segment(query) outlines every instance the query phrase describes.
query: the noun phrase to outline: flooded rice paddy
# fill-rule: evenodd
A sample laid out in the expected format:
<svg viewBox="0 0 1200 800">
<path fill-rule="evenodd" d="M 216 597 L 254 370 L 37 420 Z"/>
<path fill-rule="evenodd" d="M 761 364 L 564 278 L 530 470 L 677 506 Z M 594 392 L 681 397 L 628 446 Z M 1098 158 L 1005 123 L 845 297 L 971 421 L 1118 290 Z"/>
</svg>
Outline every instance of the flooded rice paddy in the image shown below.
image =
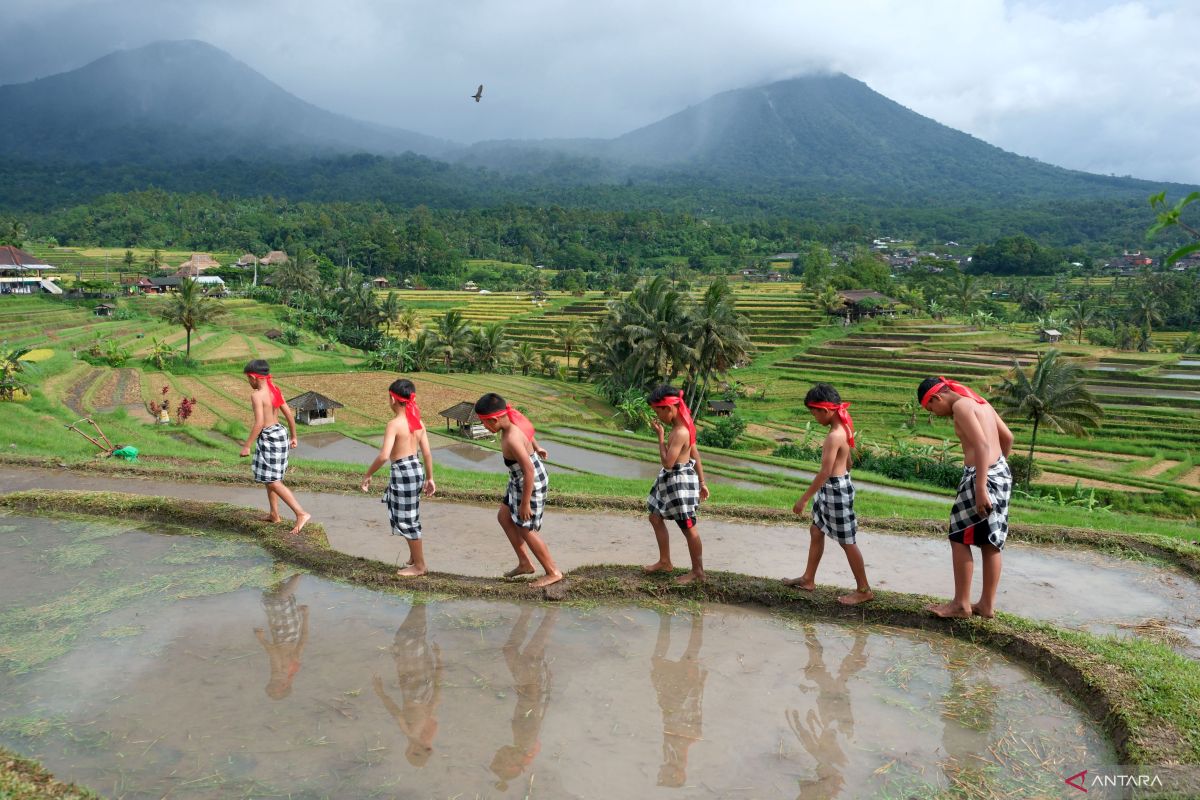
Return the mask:
<svg viewBox="0 0 1200 800">
<path fill-rule="evenodd" d="M 169 536 L 117 525 L 8 516 L 0 525 L 0 744 L 43 761 L 56 774 L 115 797 L 791 797 L 851 798 L 928 796 L 951 787 L 969 787 L 980 796 L 1052 794 L 1082 764 L 1111 762 L 1113 754 L 1092 723 L 1056 692 L 998 654 L 933 634 L 788 620 L 750 611 L 708 607 L 700 614 L 671 614 L 635 607 L 582 608 L 450 600 L 423 603 L 283 570 L 250 543 L 203 537 Z"/>
</svg>

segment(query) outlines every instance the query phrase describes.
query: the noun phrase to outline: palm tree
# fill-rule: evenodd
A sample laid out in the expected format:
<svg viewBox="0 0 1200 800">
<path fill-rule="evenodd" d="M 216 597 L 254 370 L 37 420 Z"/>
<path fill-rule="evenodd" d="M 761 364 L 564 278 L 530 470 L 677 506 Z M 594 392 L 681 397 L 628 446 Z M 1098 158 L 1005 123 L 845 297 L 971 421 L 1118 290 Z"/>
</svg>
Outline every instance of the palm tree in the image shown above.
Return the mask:
<svg viewBox="0 0 1200 800">
<path fill-rule="evenodd" d="M 816 296 L 816 301 L 819 308 L 830 316 L 839 316 L 843 314 L 845 309 L 845 300 L 833 286 L 828 286 Z"/>
<path fill-rule="evenodd" d="M 659 275 L 644 287 L 631 293 L 627 307 L 629 316 L 624 329 L 632 348 L 631 356 L 635 374 L 641 376 L 642 380 L 662 380 L 669 382 L 695 358 L 694 350 L 687 342 L 689 319 L 680 293 L 669 287 L 666 276 Z"/>
<path fill-rule="evenodd" d="M 539 360 L 539 373 L 545 376 L 553 376 L 557 369 L 558 364 L 553 355 L 547 352 L 541 352 Z"/>
<path fill-rule="evenodd" d="M 210 323 L 226 312 L 220 302 L 205 295 L 196 281 L 186 277 L 181 280 L 179 291 L 171 295 L 167 306 L 162 310 L 161 315 L 166 322 L 184 327 L 186 334 L 186 342 L 185 357 L 190 359 L 190 343 L 192 332 L 202 325 Z"/>
<path fill-rule="evenodd" d="M 950 295 L 962 316 L 969 315 L 982 294 L 982 288 L 978 285 L 976 276 L 960 274 L 952 284 Z"/>
<path fill-rule="evenodd" d="M 725 278 L 720 277 L 709 286 L 693 314 L 692 345 L 696 357 L 689 396 L 687 402 L 692 407 L 706 396 L 710 376 L 728 371 L 753 350 L 748 331 L 749 323 L 746 317 L 735 312 L 735 297 Z"/>
<path fill-rule="evenodd" d="M 385 325 L 385 332 L 390 335 L 390 329 L 401 310 L 399 298 L 396 292 L 393 290 L 387 292 L 384 302 L 379 306 Z"/>
<path fill-rule="evenodd" d="M 21 359 L 29 352 L 29 348 L 20 348 L 0 355 L 0 400 L 15 400 L 17 391 L 27 391 L 27 384 L 18 377 L 25 371 L 25 364 Z"/>
<path fill-rule="evenodd" d="M 1134 321 L 1140 325 L 1145 332 L 1145 339 L 1148 340 L 1152 333 L 1154 323 L 1162 323 L 1163 304 L 1159 297 L 1149 292 L 1143 292 L 1131 298 L 1131 315 Z"/>
<path fill-rule="evenodd" d="M 514 366 L 521 371 L 522 376 L 528 376 L 531 370 L 537 368 L 537 354 L 532 343 L 527 341 L 523 341 L 513 349 L 514 362 Z"/>
<path fill-rule="evenodd" d="M 399 335 L 406 339 L 410 339 L 420 332 L 423 327 L 418 314 L 416 310 L 410 306 L 400 311 L 395 321 L 395 326 Z"/>
<path fill-rule="evenodd" d="M 285 304 L 289 304 L 292 297 L 297 294 L 315 294 L 320 287 L 320 277 L 315 266 L 303 250 L 295 257 L 275 267 L 272 277 L 273 286 L 280 292 Z"/>
<path fill-rule="evenodd" d="M 483 372 L 497 372 L 500 366 L 512 351 L 513 347 L 512 341 L 505 336 L 505 325 L 501 322 L 493 322 L 472 330 L 471 348 L 474 364 Z"/>
<path fill-rule="evenodd" d="M 566 365 L 569 370 L 571 354 L 581 343 L 587 333 L 587 328 L 582 322 L 573 319 L 564 326 L 554 329 L 555 343 L 566 353 Z"/>
<path fill-rule="evenodd" d="M 1081 300 L 1068 308 L 1066 318 L 1068 323 L 1077 333 L 1077 343 L 1082 343 L 1082 338 L 1087 327 L 1096 320 L 1096 312 L 1090 303 Z"/>
<path fill-rule="evenodd" d="M 456 357 L 460 358 L 469 351 L 470 343 L 470 325 L 459 310 L 450 310 L 442 317 L 437 320 L 433 334 L 436 342 L 442 353 L 446 370 L 450 370 Z"/>
<path fill-rule="evenodd" d="M 1103 412 L 1086 386 L 1081 369 L 1075 364 L 1062 358 L 1061 351 L 1052 348 L 1040 354 L 1031 376 L 1027 375 L 1014 360 L 1014 369 L 998 388 L 997 403 L 1004 415 L 1033 420 L 1028 459 L 1028 474 L 1032 476 L 1034 455 L 1039 427 L 1044 424 L 1056 432 L 1074 435 L 1085 435 L 1085 429 L 1097 427 Z"/>
<path fill-rule="evenodd" d="M 437 357 L 439 348 L 433 336 L 427 331 L 422 331 L 416 335 L 412 342 L 412 369 L 419 372 L 426 371 Z"/>
</svg>

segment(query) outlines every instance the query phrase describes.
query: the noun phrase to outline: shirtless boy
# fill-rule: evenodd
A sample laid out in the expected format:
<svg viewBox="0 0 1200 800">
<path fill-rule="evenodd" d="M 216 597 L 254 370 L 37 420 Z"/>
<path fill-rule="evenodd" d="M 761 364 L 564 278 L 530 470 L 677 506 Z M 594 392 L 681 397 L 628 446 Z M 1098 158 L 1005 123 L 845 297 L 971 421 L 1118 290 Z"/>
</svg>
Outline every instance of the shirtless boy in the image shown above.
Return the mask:
<svg viewBox="0 0 1200 800">
<path fill-rule="evenodd" d="M 426 574 L 427 566 L 424 558 L 420 512 L 421 493 L 431 497 L 437 489 L 433 479 L 433 462 L 426 432 L 422 422 L 413 383 L 405 378 L 393 382 L 389 388 L 389 401 L 394 416 L 387 424 L 381 449 L 367 470 L 360 487 L 363 492 L 369 492 L 372 475 L 386 463 L 391 462 L 389 484 L 381 501 L 388 507 L 392 534 L 405 538 L 409 549 L 409 559 L 405 567 L 397 571 L 398 577 L 418 577 Z M 419 447 L 425 467 L 415 453 Z"/>
<path fill-rule="evenodd" d="M 931 413 L 953 419 L 954 428 L 963 449 L 964 469 L 950 517 L 949 532 L 956 594 L 951 602 L 931 605 L 926 608 L 939 617 L 963 618 L 975 615 L 989 618 L 994 615 L 995 598 L 1002 567 L 1001 553 L 1008 533 L 1008 514 L 1013 478 L 1005 457 L 1012 451 L 1013 435 L 993 407 L 980 395 L 953 380 L 928 377 L 920 385 L 916 393 L 920 404 Z M 974 562 L 971 546 L 979 547 L 982 555 L 983 585 L 979 602 L 972 605 L 970 599 Z"/>
<path fill-rule="evenodd" d="M 266 485 L 270 512 L 265 521 L 280 522 L 278 500 L 282 499 L 295 515 L 296 523 L 289 534 L 298 534 L 311 517 L 300 505 L 290 490 L 282 482 L 288 463 L 289 448 L 296 448 L 297 442 L 294 414 L 273 382 L 268 361 L 257 359 L 248 363 L 243 371 L 252 389 L 251 404 L 254 422 L 247 440 L 239 455 L 249 457 L 253 446 L 252 474 L 255 481 Z M 287 422 L 287 431 L 278 421 L 278 411 L 283 412 Z"/>
<path fill-rule="evenodd" d="M 855 490 L 850 476 L 851 450 L 854 446 L 853 423 L 848 411 L 849 403 L 843 403 L 837 391 L 829 384 L 819 383 L 806 394 L 805 404 L 816 421 L 830 429 L 822 444 L 822 457 L 820 469 L 803 495 L 794 505 L 793 512 L 802 517 L 807 509 L 809 499 L 813 500 L 809 550 L 806 569 L 801 577 L 782 581 L 786 585 L 808 591 L 815 589 L 815 575 L 823 554 L 825 537 L 829 537 L 842 547 L 856 582 L 856 591 L 839 597 L 839 602 L 845 605 L 857 605 L 875 598 L 866 577 L 864 560 L 856 542 L 857 522 L 854 508 Z"/>
</svg>

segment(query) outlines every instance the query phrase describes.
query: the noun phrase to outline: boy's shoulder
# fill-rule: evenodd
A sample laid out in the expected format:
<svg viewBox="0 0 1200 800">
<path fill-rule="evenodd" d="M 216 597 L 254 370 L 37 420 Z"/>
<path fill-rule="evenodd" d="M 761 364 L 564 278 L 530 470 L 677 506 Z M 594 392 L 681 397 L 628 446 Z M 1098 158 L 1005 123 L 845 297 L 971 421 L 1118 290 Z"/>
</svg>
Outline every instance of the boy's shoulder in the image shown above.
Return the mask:
<svg viewBox="0 0 1200 800">
<path fill-rule="evenodd" d="M 848 441 L 848 435 L 843 425 L 837 424 L 833 424 L 830 428 L 825 437 L 825 441 L 834 444 L 840 444 Z"/>
</svg>

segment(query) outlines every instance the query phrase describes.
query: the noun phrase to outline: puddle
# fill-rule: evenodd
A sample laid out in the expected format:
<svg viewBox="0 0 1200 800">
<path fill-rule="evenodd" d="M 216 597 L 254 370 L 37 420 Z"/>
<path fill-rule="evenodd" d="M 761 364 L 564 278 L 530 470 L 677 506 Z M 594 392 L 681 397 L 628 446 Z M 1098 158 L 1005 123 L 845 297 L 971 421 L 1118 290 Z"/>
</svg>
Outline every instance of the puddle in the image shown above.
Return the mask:
<svg viewBox="0 0 1200 800">
<path fill-rule="evenodd" d="M 1151 388 L 1128 387 L 1097 384 L 1090 384 L 1089 387 L 1094 393 L 1121 396 L 1152 396 L 1164 398 L 1191 400 L 1200 400 L 1200 391 L 1180 390 L 1166 390 L 1155 387 Z"/>
<path fill-rule="evenodd" d="M 1190 380 L 1200 380 L 1200 373 L 1196 372 L 1169 372 L 1162 374 L 1162 377 L 1168 378 Z"/>
<path fill-rule="evenodd" d="M 1056 796 L 1063 775 L 1116 758 L 1096 727 L 1062 696 L 998 654 L 933 634 L 782 620 L 743 610 L 705 608 L 703 614 L 670 616 L 635 607 L 578 608 L 462 601 L 420 603 L 303 575 L 265 587 L 200 582 L 197 576 L 227 569 L 271 574 L 269 561 L 250 545 L 113 530 L 72 522 L 8 517 L 0 541 L 0 618 L 9 660 L 57 632 L 63 621 L 45 612 L 82 592 L 106 599 L 76 606 L 72 634 L 58 653 L 18 673 L 0 669 L 0 745 L 37 757 L 58 776 L 119 797 L 724 797 L 790 796 L 840 798 L 926 796 L 962 787 L 984 796 Z M 83 566 L 49 565 L 43 555 L 92 536 L 103 552 Z M 42 635 L 11 638 L 37 628 Z"/>
<path fill-rule="evenodd" d="M 1175 363 L 1178 366 L 1183 366 L 1200 367 L 1200 360 L 1181 360 Z"/>
<path fill-rule="evenodd" d="M 323 432 L 298 436 L 298 447 L 291 452 L 294 458 L 303 459 L 341 462 L 366 465 L 370 463 L 378 453 L 377 448 L 335 432 Z"/>
<path fill-rule="evenodd" d="M 703 462 L 735 467 L 751 471 L 751 478 L 755 472 L 767 479 L 760 483 L 749 481 L 732 481 L 739 485 L 757 488 L 770 483 L 768 476 L 785 476 L 793 478 L 799 483 L 811 481 L 815 473 L 799 469 L 768 464 L 714 453 L 702 452 Z M 859 488 L 895 496 L 938 502 L 946 502 L 946 496 L 901 488 L 880 485 L 856 480 L 855 484 Z M 561 434 L 628 447 L 637 447 L 639 443 L 616 436 L 611 436 L 601 433 L 571 428 L 558 428 Z M 718 477 L 714 476 L 714 481 L 719 481 Z M 647 442 L 645 446 L 654 446 Z"/>
</svg>

